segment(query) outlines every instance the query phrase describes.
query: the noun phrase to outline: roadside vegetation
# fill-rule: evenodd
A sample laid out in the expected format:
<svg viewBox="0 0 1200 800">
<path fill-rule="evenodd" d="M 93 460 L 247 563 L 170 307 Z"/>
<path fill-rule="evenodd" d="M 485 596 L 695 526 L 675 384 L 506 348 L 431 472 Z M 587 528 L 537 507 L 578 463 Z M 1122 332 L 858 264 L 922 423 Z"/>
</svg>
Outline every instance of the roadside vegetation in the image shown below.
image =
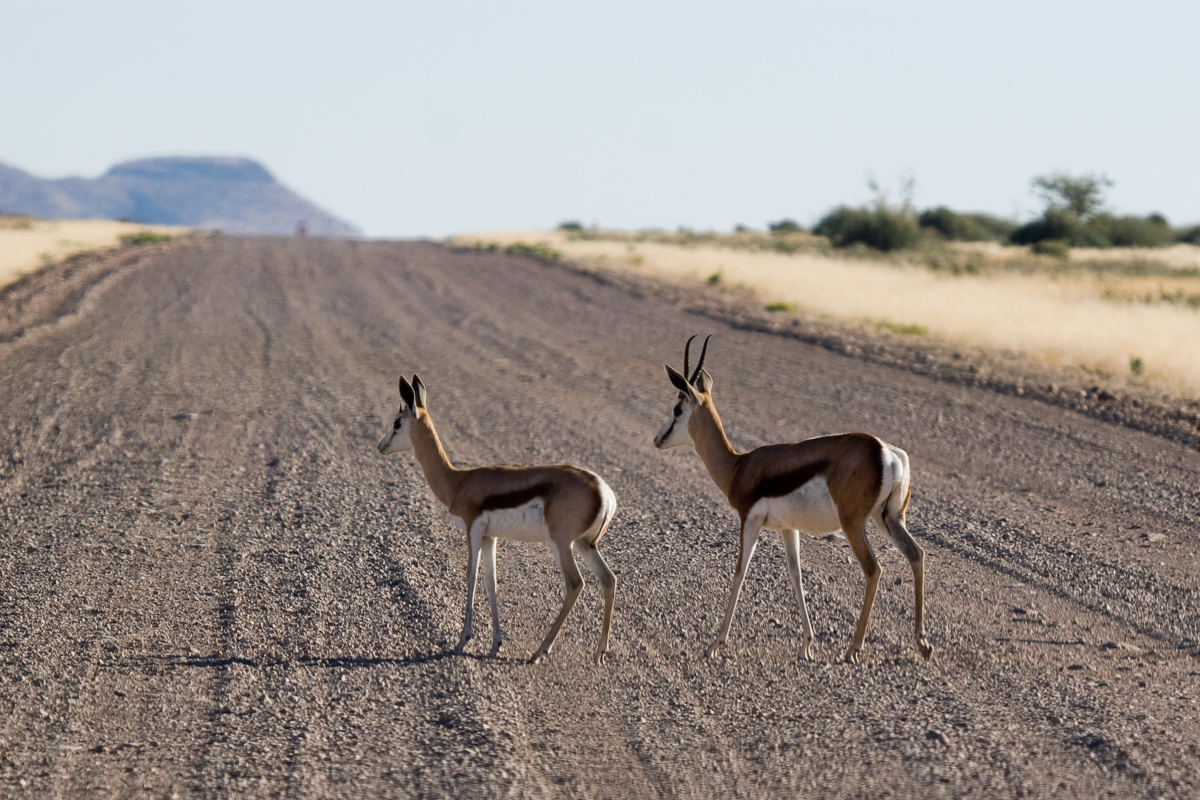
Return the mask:
<svg viewBox="0 0 1200 800">
<path fill-rule="evenodd" d="M 125 247 L 140 246 L 142 245 L 164 243 L 172 238 L 170 235 L 148 230 L 143 230 L 132 233 L 122 234 L 119 237 L 120 244 Z"/>
<path fill-rule="evenodd" d="M 544 261 L 556 261 L 562 257 L 562 251 L 553 248 L 545 242 L 530 243 L 522 241 L 513 242 L 503 246 L 493 242 L 478 241 L 472 244 L 473 249 L 486 252 L 502 252 L 509 255 L 528 257 Z"/>
<path fill-rule="evenodd" d="M 186 228 L 167 226 L 148 226 L 134 223 L 104 220 L 41 220 L 22 215 L 0 215 L 0 287 L 6 286 L 27 273 L 58 262 L 77 253 L 120 246 L 130 247 L 164 242 L 173 236 L 188 232 Z"/>
<path fill-rule="evenodd" d="M 876 198 L 868 207 L 839 206 L 828 213 L 813 227 L 812 233 L 826 237 L 833 246 L 841 248 L 862 245 L 884 252 L 917 248 L 930 242 L 994 242 L 1017 245 L 1057 244 L 1040 250 L 1058 255 L 1065 254 L 1072 247 L 1095 248 L 1160 248 L 1179 243 L 1200 244 L 1200 226 L 1174 228 L 1162 214 L 1153 213 L 1144 217 L 1114 215 L 1106 210 L 1103 191 L 1114 184 L 1104 175 L 1054 173 L 1033 178 L 1031 187 L 1044 203 L 1042 215 L 1024 224 L 988 214 L 957 212 L 943 205 L 917 212 L 909 198 L 895 205 L 872 183 Z M 911 181 L 904 193 L 911 198 Z"/>
<path fill-rule="evenodd" d="M 510 231 L 458 236 L 454 243 L 513 252 L 552 252 L 558 257 L 729 290 L 753 292 L 767 311 L 818 316 L 898 337 L 923 337 L 1022 355 L 1046 366 L 1082 367 L 1107 380 L 1200 398 L 1200 321 L 1200 253 L 1196 228 L 1174 228 L 1161 216 L 1123 217 L 1106 212 L 1102 192 L 1110 183 L 1101 176 L 1050 175 L 1035 179 L 1034 188 L 1045 203 L 1041 216 L 1022 225 L 990 215 L 962 213 L 942 206 L 918 211 L 910 201 L 891 202 L 880 193 L 868 206 L 834 208 L 809 231 L 792 219 L 772 220 L 763 231 L 740 226 L 730 233 L 677 230 L 610 231 L 568 222 L 553 231 Z"/>
</svg>

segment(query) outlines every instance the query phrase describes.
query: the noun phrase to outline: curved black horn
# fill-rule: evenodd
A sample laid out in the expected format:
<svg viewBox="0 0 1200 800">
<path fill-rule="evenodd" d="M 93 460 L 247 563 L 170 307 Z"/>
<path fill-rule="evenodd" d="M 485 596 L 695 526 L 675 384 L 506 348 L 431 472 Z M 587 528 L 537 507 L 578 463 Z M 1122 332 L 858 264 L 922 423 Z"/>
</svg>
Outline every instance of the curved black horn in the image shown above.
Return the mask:
<svg viewBox="0 0 1200 800">
<path fill-rule="evenodd" d="M 687 341 L 685 345 L 685 354 L 684 367 L 682 373 L 684 376 L 688 376 L 689 366 L 689 351 L 691 342 L 699 335 L 692 335 Z"/>
<path fill-rule="evenodd" d="M 711 338 L 712 334 L 709 334 L 704 341 L 700 357 L 694 372 L 688 382 L 694 385 L 699 376 L 704 363 L 708 343 Z"/>
</svg>

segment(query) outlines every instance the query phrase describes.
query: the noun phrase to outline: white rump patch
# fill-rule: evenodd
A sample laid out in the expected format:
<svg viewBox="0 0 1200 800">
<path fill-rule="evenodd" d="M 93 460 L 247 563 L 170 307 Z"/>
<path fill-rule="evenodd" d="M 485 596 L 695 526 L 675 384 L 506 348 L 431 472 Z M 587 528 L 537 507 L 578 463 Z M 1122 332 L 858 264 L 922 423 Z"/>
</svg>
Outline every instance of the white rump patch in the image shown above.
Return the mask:
<svg viewBox="0 0 1200 800">
<path fill-rule="evenodd" d="M 907 492 L 908 484 L 908 457 L 905 451 L 881 441 L 882 449 L 882 478 L 880 491 L 873 508 L 873 513 L 882 513 L 890 497 L 892 501 L 890 511 L 898 515 Z"/>
<path fill-rule="evenodd" d="M 598 482 L 601 501 L 601 506 L 590 527 L 581 538 L 585 542 L 594 542 L 601 533 L 605 524 L 615 515 L 617 504 L 615 494 L 605 481 L 594 473 L 588 471 Z"/>
</svg>

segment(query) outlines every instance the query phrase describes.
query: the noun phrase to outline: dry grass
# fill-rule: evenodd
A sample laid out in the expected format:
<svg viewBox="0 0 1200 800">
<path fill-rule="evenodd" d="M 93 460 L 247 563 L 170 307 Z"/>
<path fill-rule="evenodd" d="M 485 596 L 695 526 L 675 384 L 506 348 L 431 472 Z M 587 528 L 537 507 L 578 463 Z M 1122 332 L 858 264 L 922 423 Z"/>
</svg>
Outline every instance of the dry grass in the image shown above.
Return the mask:
<svg viewBox="0 0 1200 800">
<path fill-rule="evenodd" d="M 1169 247 L 1154 248 L 1073 248 L 1070 252 L 1070 260 L 1085 266 L 1140 263 L 1161 266 L 1171 270 L 1200 270 L 1200 247 L 1189 244 L 1177 244 Z M 965 242 L 951 244 L 954 249 L 964 252 L 976 252 L 993 259 L 1013 259 L 1026 252 L 1027 248 L 1010 246 L 992 242 Z"/>
<path fill-rule="evenodd" d="M 570 258 L 596 262 L 674 280 L 718 282 L 752 289 L 767 303 L 794 305 L 803 312 L 850 322 L 865 323 L 950 341 L 1022 353 L 1042 364 L 1081 366 L 1190 397 L 1200 397 L 1200 310 L 1187 302 L 1187 297 L 1200 297 L 1200 279 L 1188 258 L 1200 266 L 1200 248 L 1136 251 L 1137 259 L 1156 259 L 1182 272 L 1176 277 L 1121 274 L 1107 270 L 1073 269 L 1069 271 L 986 270 L 981 274 L 952 275 L 936 271 L 917 260 L 845 257 L 814 251 L 789 254 L 740 249 L 711 244 L 683 245 L 628 239 L 575 239 L 561 232 L 522 230 L 458 236 L 458 243 L 544 242 Z M 1129 364 L 1140 357 L 1145 371 L 1134 377 Z M 1091 255 L 1072 250 L 1072 260 L 1083 265 Z M 1009 259 L 1013 248 L 996 256 Z"/>
<path fill-rule="evenodd" d="M 25 217 L 0 217 L 0 287 L 7 285 L 27 273 L 57 261 L 68 255 L 82 251 L 111 247 L 118 244 L 121 236 L 146 231 L 170 235 L 183 233 L 189 229 L 169 226 L 151 226 L 102 220 L 68 220 L 52 221 L 36 220 Z"/>
</svg>

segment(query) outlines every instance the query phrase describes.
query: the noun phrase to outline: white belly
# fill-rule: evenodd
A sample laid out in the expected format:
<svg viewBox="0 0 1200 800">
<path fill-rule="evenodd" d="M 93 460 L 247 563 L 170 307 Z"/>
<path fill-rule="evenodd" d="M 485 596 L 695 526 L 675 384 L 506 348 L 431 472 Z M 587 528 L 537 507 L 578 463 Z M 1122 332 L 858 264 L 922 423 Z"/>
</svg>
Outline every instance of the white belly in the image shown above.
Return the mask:
<svg viewBox="0 0 1200 800">
<path fill-rule="evenodd" d="M 836 507 L 823 477 L 816 477 L 794 491 L 784 496 L 760 499 L 751 509 L 750 516 L 762 515 L 763 520 L 762 527 L 769 530 L 796 530 L 811 534 L 824 534 L 840 530 L 841 526 Z"/>
<path fill-rule="evenodd" d="M 482 512 L 474 524 L 481 535 L 491 537 L 515 541 L 536 542 L 547 542 L 549 533 L 544 514 L 544 501 L 539 497 L 523 505 L 507 509 L 493 509 Z"/>
</svg>

